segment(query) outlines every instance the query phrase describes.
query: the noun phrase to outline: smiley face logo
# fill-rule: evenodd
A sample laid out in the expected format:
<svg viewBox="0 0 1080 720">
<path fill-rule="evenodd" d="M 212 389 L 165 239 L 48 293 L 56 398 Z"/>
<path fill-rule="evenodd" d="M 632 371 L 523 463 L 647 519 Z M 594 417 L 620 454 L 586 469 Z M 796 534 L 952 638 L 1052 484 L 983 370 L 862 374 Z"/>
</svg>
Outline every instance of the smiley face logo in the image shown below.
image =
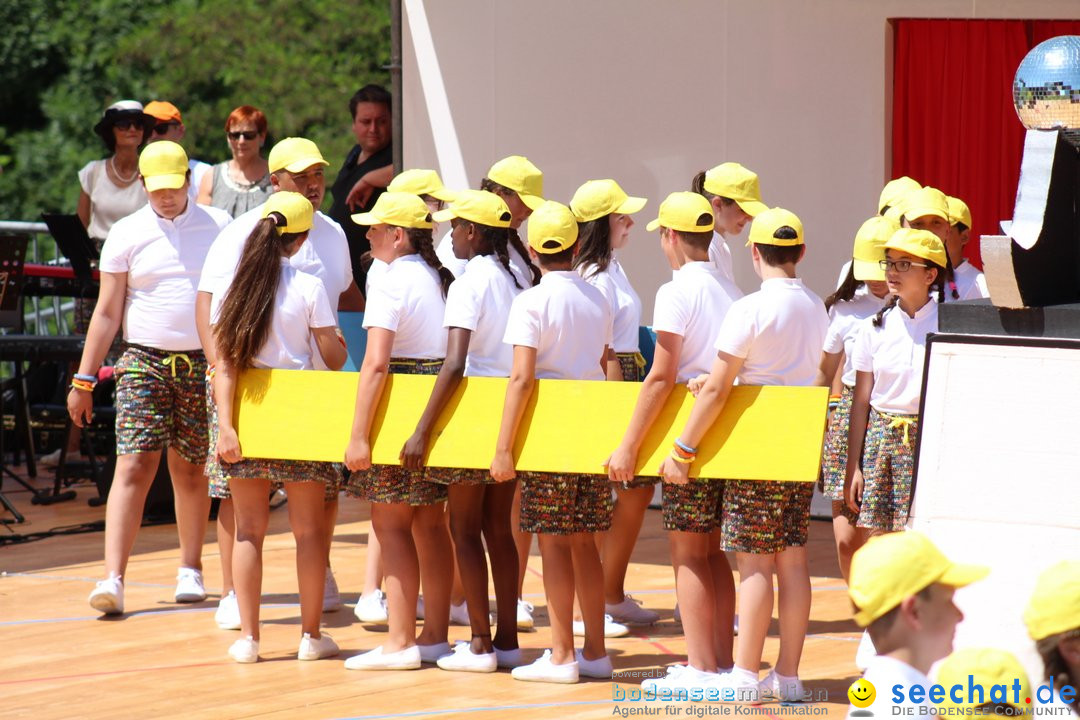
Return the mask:
<svg viewBox="0 0 1080 720">
<path fill-rule="evenodd" d="M 876 690 L 872 683 L 860 677 L 848 688 L 848 695 L 850 703 L 857 708 L 867 708 L 873 703 L 876 697 Z"/>
</svg>

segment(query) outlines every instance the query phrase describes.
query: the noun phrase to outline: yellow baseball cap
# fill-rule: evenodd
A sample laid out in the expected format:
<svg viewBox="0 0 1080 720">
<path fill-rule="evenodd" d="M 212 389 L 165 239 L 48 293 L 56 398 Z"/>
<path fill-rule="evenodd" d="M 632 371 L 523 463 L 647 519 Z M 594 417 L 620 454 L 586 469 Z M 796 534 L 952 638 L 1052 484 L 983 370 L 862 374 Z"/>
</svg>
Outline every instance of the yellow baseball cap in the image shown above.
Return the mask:
<svg viewBox="0 0 1080 720">
<path fill-rule="evenodd" d="M 268 157 L 269 172 L 273 173 L 283 169 L 289 172 L 296 173 L 304 171 L 316 164 L 325 166 L 329 164 L 323 157 L 314 142 L 304 138 L 290 137 L 279 141 L 271 150 Z"/>
<path fill-rule="evenodd" d="M 909 220 L 927 216 L 935 216 L 940 217 L 951 223 L 947 198 L 944 193 L 937 189 L 929 186 L 905 194 L 901 200 L 903 216 Z"/>
<path fill-rule="evenodd" d="M 487 191 L 467 189 L 457 193 L 447 208 L 432 214 L 432 219 L 438 222 L 443 222 L 455 218 L 459 218 L 486 226 L 502 228 L 509 228 L 511 220 L 511 214 L 507 205 L 498 195 Z"/>
<path fill-rule="evenodd" d="M 804 244 L 804 232 L 802 222 L 793 212 L 780 208 L 771 208 L 757 215 L 752 221 L 748 239 L 746 245 L 759 244 L 787 247 L 795 246 Z M 791 227 L 797 235 L 794 239 L 784 239 L 775 237 L 776 232 L 784 227 Z"/>
<path fill-rule="evenodd" d="M 641 210 L 648 201 L 644 198 L 628 196 L 613 179 L 589 180 L 579 187 L 570 202 L 569 206 L 579 222 L 588 222 L 614 213 L 625 214 L 632 214 Z"/>
<path fill-rule="evenodd" d="M 410 169 L 402 172 L 395 176 L 385 190 L 392 192 L 405 192 L 415 194 L 419 196 L 428 195 L 442 201 L 448 202 L 454 199 L 456 194 L 445 188 L 437 172 L 429 169 Z"/>
<path fill-rule="evenodd" d="M 578 234 L 578 223 L 571 210 L 566 206 L 554 201 L 544 201 L 529 217 L 527 223 L 528 244 L 537 252 L 543 254 L 552 254 L 568 249 L 575 244 Z"/>
<path fill-rule="evenodd" d="M 182 122 L 181 114 L 177 107 L 171 103 L 163 101 L 153 101 L 144 106 L 143 113 L 150 115 L 160 122 Z"/>
<path fill-rule="evenodd" d="M 853 555 L 849 576 L 849 596 L 856 608 L 855 622 L 863 628 L 896 607 L 906 598 L 935 583 L 956 587 L 963 587 L 986 576 L 990 569 L 982 566 L 955 564 L 948 560 L 925 534 L 915 531 L 904 531 L 871 538 Z"/>
<path fill-rule="evenodd" d="M 927 230 L 918 230 L 910 228 L 899 228 L 886 242 L 883 248 L 898 250 L 932 262 L 942 268 L 946 267 L 947 257 L 944 245 L 938 236 Z"/>
<path fill-rule="evenodd" d="M 895 206 L 904 196 L 913 191 L 921 189 L 922 186 L 915 180 L 907 176 L 903 176 L 887 182 L 879 195 L 878 210 L 879 214 L 884 214 L 886 209 Z"/>
<path fill-rule="evenodd" d="M 1067 560 L 1058 563 L 1045 570 L 1039 577 L 1030 601 L 1023 614 L 1023 618 L 1031 638 L 1036 641 L 1080 627 L 1080 564 L 1080 560 Z"/>
<path fill-rule="evenodd" d="M 880 262 L 885 256 L 885 244 L 900 227 L 894 219 L 882 216 L 874 216 L 863 223 L 857 232 L 854 244 L 852 265 L 855 279 L 861 281 L 885 281 L 885 271 L 881 269 Z"/>
<path fill-rule="evenodd" d="M 743 211 L 753 217 L 755 217 L 769 208 L 761 201 L 758 175 L 736 162 L 726 162 L 706 171 L 703 187 L 709 193 L 734 200 Z"/>
<path fill-rule="evenodd" d="M 1004 685 L 1008 691 L 1006 703 L 1021 708 L 1029 707 L 1025 699 L 1034 698 L 1026 671 L 1012 653 L 994 648 L 965 648 L 954 652 L 945 659 L 938 668 L 936 682 L 945 688 L 946 696 L 941 705 L 948 708 L 971 708 L 991 702 L 990 691 L 994 685 Z M 983 690 L 981 698 L 975 693 L 977 699 L 981 699 L 983 703 L 969 702 L 968 685 L 981 686 Z M 961 703 L 954 702 L 949 692 L 953 686 L 961 686 Z M 1016 679 L 1020 680 L 1020 695 L 1017 701 L 1012 694 L 1011 689 Z M 953 711 L 950 715 L 965 715 L 965 711 Z"/>
<path fill-rule="evenodd" d="M 151 192 L 163 189 L 178 189 L 184 185 L 189 170 L 187 152 L 178 144 L 171 141 L 160 141 L 146 145 L 139 157 L 139 171 L 143 178 L 147 190 Z"/>
<path fill-rule="evenodd" d="M 507 157 L 494 163 L 487 173 L 487 178 L 496 183 L 516 192 L 526 206 L 533 210 L 537 210 L 544 202 L 543 193 L 543 173 L 525 157 L 516 155 Z"/>
<path fill-rule="evenodd" d="M 384 192 L 378 198 L 373 208 L 369 212 L 351 215 L 351 219 L 358 225 L 369 226 L 383 224 L 406 228 L 425 229 L 433 229 L 433 219 L 429 209 L 422 199 L 417 194 L 398 192 Z"/>
<path fill-rule="evenodd" d="M 966 203 L 961 199 L 947 195 L 947 207 L 950 218 L 949 220 L 952 225 L 960 223 L 964 224 L 969 230 L 972 226 L 972 218 L 970 210 Z"/>
<path fill-rule="evenodd" d="M 682 191 L 672 193 L 661 203 L 657 218 L 647 224 L 646 229 L 650 232 L 662 227 L 682 232 L 712 232 L 715 221 L 712 205 L 699 193 Z"/>
<path fill-rule="evenodd" d="M 278 191 L 271 195 L 262 207 L 262 217 L 266 218 L 272 213 L 280 213 L 286 220 L 286 225 L 277 227 L 281 233 L 301 233 L 311 229 L 313 222 L 314 209 L 311 202 L 302 194 L 289 191 Z"/>
</svg>

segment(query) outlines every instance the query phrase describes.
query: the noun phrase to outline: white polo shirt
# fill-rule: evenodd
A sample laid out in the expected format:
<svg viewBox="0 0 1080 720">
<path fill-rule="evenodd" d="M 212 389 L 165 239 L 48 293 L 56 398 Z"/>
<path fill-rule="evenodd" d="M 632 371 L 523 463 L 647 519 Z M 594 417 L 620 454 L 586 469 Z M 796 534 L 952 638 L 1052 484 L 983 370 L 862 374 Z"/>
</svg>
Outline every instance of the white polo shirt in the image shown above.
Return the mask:
<svg viewBox="0 0 1080 720">
<path fill-rule="evenodd" d="M 454 274 L 455 278 L 462 276 L 468 261 L 457 258 L 453 251 L 450 235 L 452 231 L 448 231 L 439 243 L 436 249 L 436 254 L 442 264 Z M 532 287 L 532 275 L 527 258 L 523 257 L 512 245 L 508 243 L 508 253 L 510 265 L 518 279 L 519 284 L 524 288 Z M 526 248 L 527 244 L 525 238 L 524 223 L 519 231 L 523 243 Z"/>
<path fill-rule="evenodd" d="M 927 334 L 938 330 L 938 303 L 930 299 L 912 318 L 897 305 L 885 314 L 882 327 L 876 327 L 868 320 L 856 342 L 853 351 L 853 365 L 856 371 L 873 373 L 874 382 L 869 404 L 881 413 L 913 415 L 918 414 Z"/>
<path fill-rule="evenodd" d="M 307 239 L 290 259 L 290 264 L 295 268 L 317 277 L 322 281 L 336 318 L 339 299 L 352 282 L 352 269 L 347 242 L 344 233 L 338 224 L 320 212 L 315 212 L 312 228 Z M 198 285 L 198 291 L 213 293 L 225 291 L 230 284 L 243 250 L 244 244 L 262 216 L 261 205 L 235 218 L 217 237 L 209 254 Z"/>
<path fill-rule="evenodd" d="M 723 276 L 734 284 L 733 261 L 732 253 L 723 235 L 715 231 L 709 249 L 709 259 L 717 268 Z"/>
<path fill-rule="evenodd" d="M 447 328 L 457 327 L 472 331 L 466 361 L 465 376 L 509 377 L 514 350 L 503 341 L 512 300 L 522 291 L 514 285 L 511 276 L 494 255 L 478 255 L 469 260 L 462 275 L 450 285 L 443 325 Z"/>
<path fill-rule="evenodd" d="M 822 300 L 806 288 L 800 278 L 771 278 L 762 282 L 760 290 L 736 301 L 729 310 L 723 323 L 714 349 L 745 359 L 738 376 L 739 383 L 745 385 L 772 385 L 805 386 L 813 385 L 817 376 L 829 322 Z"/>
<path fill-rule="evenodd" d="M 391 354 L 393 358 L 437 359 L 446 358 L 447 332 L 443 325 L 446 308 L 438 273 L 416 253 L 396 258 L 369 287 L 363 323 L 364 328 L 382 328 L 395 333 Z"/>
<path fill-rule="evenodd" d="M 864 710 L 870 710 L 875 718 L 888 718 L 896 716 L 893 709 L 898 707 L 911 708 L 913 717 L 934 717 L 920 713 L 919 707 L 932 708 L 936 706 L 926 698 L 920 703 L 911 703 L 909 693 L 912 686 L 919 685 L 928 693 L 933 684 L 928 677 L 910 665 L 887 656 L 877 655 L 871 659 L 862 677 L 874 686 L 876 693 L 874 702 Z M 905 701 L 901 703 L 893 703 L 893 687 L 897 685 L 901 685 Z M 859 717 L 851 714 L 858 709 L 852 705 L 848 712 L 847 718 Z M 908 717 L 902 714 L 898 717 Z"/>
<path fill-rule="evenodd" d="M 171 220 L 159 217 L 149 204 L 116 222 L 109 231 L 101 253 L 99 267 L 102 272 L 127 273 L 123 326 L 123 337 L 127 342 L 170 351 L 183 351 L 201 348 L 195 324 L 194 311 L 197 284 L 208 253 L 220 230 L 229 223 L 228 214 L 216 208 L 201 206 L 189 201 L 184 213 Z"/>
<path fill-rule="evenodd" d="M 712 262 L 688 262 L 675 272 L 673 280 L 661 286 L 657 292 L 654 305 L 653 330 L 682 336 L 683 340 L 677 372 L 677 383 L 684 383 L 692 378 L 709 372 L 716 357 L 714 343 L 726 314 L 733 303 L 743 294 Z"/>
<path fill-rule="evenodd" d="M 879 298 L 869 292 L 854 296 L 851 301 L 837 301 L 829 311 L 830 322 L 824 348 L 825 353 L 844 353 L 844 366 L 841 382 L 848 387 L 854 387 L 856 376 L 852 361 L 853 348 L 857 337 L 866 319 L 877 313 L 890 296 Z"/>
<path fill-rule="evenodd" d="M 640 298 L 631 285 L 625 272 L 613 254 L 606 270 L 598 272 L 595 264 L 578 268 L 578 271 L 586 282 L 600 290 L 610 305 L 614 316 L 613 324 L 614 350 L 618 353 L 635 353 L 639 351 L 639 327 L 641 322 L 642 306 Z"/>
<path fill-rule="evenodd" d="M 512 303 L 504 340 L 508 345 L 531 347 L 537 350 L 535 377 L 541 379 L 603 380 L 605 375 L 601 367 L 605 347 L 612 344 L 612 315 L 610 306 L 600 291 L 588 284 L 574 271 L 548 271 L 542 278 L 540 284 L 521 292 Z"/>
<path fill-rule="evenodd" d="M 959 296 L 958 300 L 966 300 L 990 297 L 984 274 L 978 270 L 966 260 L 954 268 L 954 278 Z M 946 287 L 945 296 L 946 302 L 953 301 L 950 290 Z"/>
</svg>

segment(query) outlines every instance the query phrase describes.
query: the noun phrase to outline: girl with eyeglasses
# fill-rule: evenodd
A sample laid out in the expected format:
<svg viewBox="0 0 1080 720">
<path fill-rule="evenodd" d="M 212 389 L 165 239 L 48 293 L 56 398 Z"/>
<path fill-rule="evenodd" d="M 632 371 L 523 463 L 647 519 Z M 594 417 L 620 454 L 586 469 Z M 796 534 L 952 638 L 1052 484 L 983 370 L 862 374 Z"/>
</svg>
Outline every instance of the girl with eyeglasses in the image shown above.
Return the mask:
<svg viewBox="0 0 1080 720">
<path fill-rule="evenodd" d="M 213 166 L 212 170 L 202 177 L 197 203 L 224 209 L 234 218 L 264 203 L 273 192 L 267 160 L 261 153 L 267 134 L 267 121 L 263 112 L 251 105 L 244 105 L 232 110 L 225 123 L 226 138 L 232 155 L 231 159 Z"/>
<path fill-rule="evenodd" d="M 854 344 L 852 362 L 856 375 L 848 435 L 848 449 L 844 487 L 845 503 L 866 536 L 901 531 L 907 522 L 911 496 L 913 454 L 918 428 L 918 414 L 927 334 L 938 329 L 938 306 L 943 300 L 947 254 L 942 240 L 931 231 L 903 228 L 896 231 L 884 245 L 885 258 L 879 262 L 893 296 L 863 329 Z"/>
</svg>

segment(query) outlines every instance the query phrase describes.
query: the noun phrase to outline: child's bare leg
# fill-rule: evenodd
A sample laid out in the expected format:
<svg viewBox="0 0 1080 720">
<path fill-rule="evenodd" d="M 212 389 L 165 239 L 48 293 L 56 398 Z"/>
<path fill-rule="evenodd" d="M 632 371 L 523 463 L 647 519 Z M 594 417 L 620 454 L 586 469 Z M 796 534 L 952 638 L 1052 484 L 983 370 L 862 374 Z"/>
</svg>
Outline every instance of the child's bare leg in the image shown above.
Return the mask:
<svg viewBox="0 0 1080 720">
<path fill-rule="evenodd" d="M 833 500 L 832 504 L 833 526 L 839 566 L 843 577 L 846 583 L 849 577 L 851 559 L 854 553 L 865 541 L 864 533 L 858 528 L 854 526 L 841 510 L 843 502 Z"/>
<path fill-rule="evenodd" d="M 325 488 L 321 482 L 289 482 L 284 485 L 289 499 L 287 504 L 290 524 L 296 543 L 296 563 L 301 612 L 301 631 L 316 639 L 320 637 L 320 624 L 325 583 L 325 571 L 327 534 L 325 529 L 326 517 Z"/>
<path fill-rule="evenodd" d="M 625 595 L 624 581 L 636 541 L 640 532 L 645 512 L 653 496 L 654 485 L 644 487 L 627 489 L 617 486 L 616 491 L 617 497 L 612 516 L 611 528 L 606 534 L 602 549 L 602 560 L 604 575 L 604 594 L 606 603 L 613 604 L 623 602 Z"/>
<path fill-rule="evenodd" d="M 384 566 L 387 572 L 386 580 L 389 623 L 389 633 L 383 648 L 385 653 L 397 652 L 416 644 L 415 610 L 420 583 L 419 564 L 412 532 L 413 508 L 405 504 L 391 503 L 372 503 L 372 524 L 380 540 Z"/>
<path fill-rule="evenodd" d="M 602 577 L 603 569 L 596 543 L 596 533 L 582 532 L 570 536 L 575 584 L 583 621 L 585 625 L 585 639 L 582 652 L 585 660 L 595 660 L 606 656 L 604 633 L 604 597 L 602 585 L 596 582 L 597 578 Z"/>
<path fill-rule="evenodd" d="M 518 568 L 518 556 L 512 542 L 512 527 L 509 520 L 514 494 L 514 483 L 498 483 L 485 487 L 484 504 L 483 533 L 490 558 L 492 578 L 496 598 L 498 615 L 494 645 L 501 650 L 511 650 L 518 647 L 516 611 Z M 486 596 L 487 588 L 485 583 L 484 591 Z"/>
<path fill-rule="evenodd" d="M 575 587 L 573 553 L 571 536 L 537 533 L 543 564 L 543 577 L 552 637 L 552 663 L 560 665 L 576 661 L 572 629 L 573 604 Z"/>
<path fill-rule="evenodd" d="M 735 661 L 736 666 L 754 673 L 759 672 L 764 643 L 771 619 L 773 604 L 773 576 L 775 565 L 775 555 L 738 552 L 736 558 L 740 579 L 739 593 L 740 623 L 739 641 Z"/>
<path fill-rule="evenodd" d="M 712 673 L 718 669 L 715 649 L 716 635 L 714 625 L 716 616 L 715 592 L 709 553 L 712 534 L 671 530 L 669 536 L 672 563 L 676 581 L 676 594 L 680 609 L 687 648 L 688 664 L 697 670 Z"/>
<path fill-rule="evenodd" d="M 715 655 L 718 669 L 728 669 L 734 665 L 733 653 L 735 602 L 736 598 L 733 574 L 727 557 L 721 548 L 722 533 L 719 528 L 710 533 L 709 563 L 711 568 L 715 603 L 714 637 Z"/>
<path fill-rule="evenodd" d="M 805 546 L 790 546 L 776 556 L 776 569 L 779 587 L 778 602 L 780 641 L 780 648 L 776 666 L 776 673 L 787 676 L 797 676 L 800 659 L 808 627 L 811 603 L 811 586 L 808 568 L 808 560 Z"/>
<path fill-rule="evenodd" d="M 235 513 L 236 537 L 233 554 L 234 579 L 243 636 L 250 636 L 257 642 L 260 638 L 259 619 L 262 573 L 262 550 L 269 519 L 269 495 L 270 481 L 259 479 L 238 479 L 230 482 Z"/>
<path fill-rule="evenodd" d="M 469 616 L 472 634 L 471 649 L 476 655 L 493 652 L 489 617 L 488 580 L 488 570 L 481 533 L 485 511 L 484 504 L 486 485 L 451 485 L 449 489 L 450 525 L 465 598 L 468 603 Z"/>
<path fill-rule="evenodd" d="M 412 526 L 419 563 L 419 569 L 425 597 L 425 618 L 422 631 L 417 639 L 418 644 L 429 645 L 447 642 L 449 619 L 449 608 L 453 571 L 453 548 L 446 522 L 445 503 L 440 503 L 415 507 Z M 416 596 L 413 596 L 413 612 L 415 613 Z"/>
</svg>

